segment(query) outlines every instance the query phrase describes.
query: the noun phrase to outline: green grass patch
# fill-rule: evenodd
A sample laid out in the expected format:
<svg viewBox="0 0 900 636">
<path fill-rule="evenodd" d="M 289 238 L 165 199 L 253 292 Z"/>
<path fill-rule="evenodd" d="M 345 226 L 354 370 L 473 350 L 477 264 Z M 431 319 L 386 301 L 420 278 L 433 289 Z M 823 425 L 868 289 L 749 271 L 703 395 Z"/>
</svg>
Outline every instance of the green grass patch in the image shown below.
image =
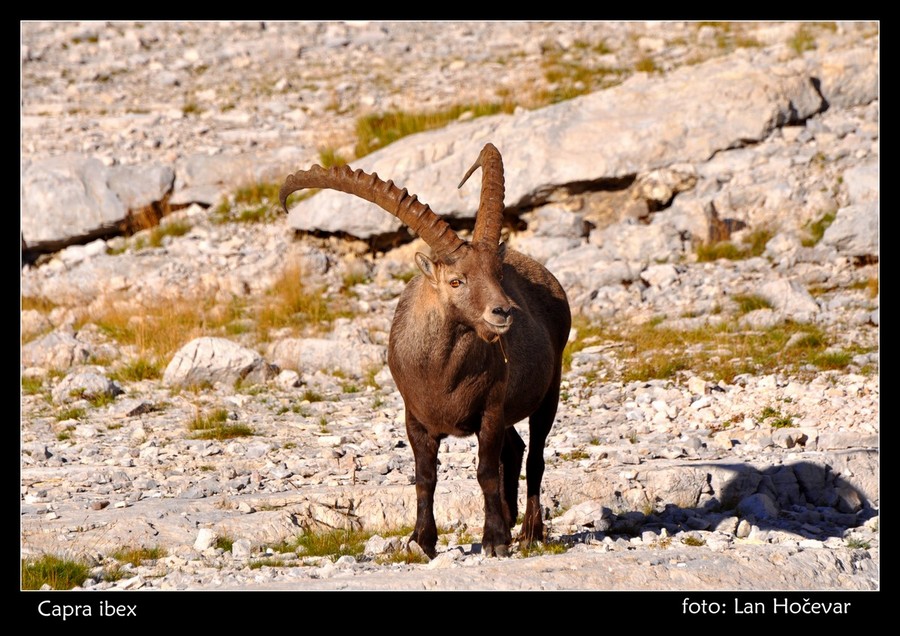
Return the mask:
<svg viewBox="0 0 900 636">
<path fill-rule="evenodd" d="M 333 167 L 337 167 L 345 165 L 348 163 L 346 159 L 337 152 L 334 148 L 328 147 L 319 148 L 319 162 L 322 167 L 327 169 Z"/>
<path fill-rule="evenodd" d="M 95 408 L 99 408 L 107 406 L 115 402 L 115 397 L 109 393 L 103 392 L 105 393 L 92 394 L 86 398 L 90 405 Z"/>
<path fill-rule="evenodd" d="M 717 242 L 719 243 L 709 244 L 705 243 L 697 246 L 697 258 L 698 262 L 713 262 L 720 259 L 735 260 L 739 260 L 746 257 L 744 251 L 734 244 L 729 241 Z"/>
<path fill-rule="evenodd" d="M 188 429 L 194 433 L 193 439 L 214 439 L 221 440 L 254 435 L 253 429 L 247 425 L 228 422 L 228 411 L 224 409 L 217 409 L 209 413 L 202 414 L 198 413 L 188 425 Z"/>
<path fill-rule="evenodd" d="M 869 550 L 871 546 L 870 542 L 857 538 L 849 538 L 845 543 L 846 547 L 852 549 L 860 549 Z"/>
<path fill-rule="evenodd" d="M 226 552 L 231 552 L 233 547 L 234 539 L 227 535 L 222 535 L 217 537 L 214 546 L 216 549 L 220 549 Z"/>
<path fill-rule="evenodd" d="M 212 222 L 217 224 L 230 223 L 252 224 L 257 223 L 271 223 L 278 219 L 282 213 L 279 198 L 280 184 L 276 183 L 260 182 L 237 189 L 232 196 L 221 201 L 214 209 L 210 217 Z M 314 191 L 304 191 L 288 197 L 289 204 L 310 196 Z"/>
<path fill-rule="evenodd" d="M 564 371 L 570 371 L 573 354 L 597 342 L 610 343 L 608 355 L 616 360 L 605 367 L 607 379 L 627 382 L 677 378 L 681 371 L 688 370 L 709 380 L 730 382 L 739 374 L 785 371 L 802 374 L 808 371 L 807 364 L 823 368 L 828 364 L 844 364 L 843 357 L 823 357 L 832 342 L 819 327 L 789 323 L 763 330 L 744 330 L 738 323 L 739 314 L 729 320 L 688 330 L 671 329 L 662 324 L 622 325 L 591 324 L 578 315 L 574 320 L 578 334 L 575 341 L 568 344 L 564 354 Z M 757 306 L 757 301 L 749 299 L 744 308 Z"/>
<path fill-rule="evenodd" d="M 76 407 L 67 407 L 59 410 L 56 414 L 57 421 L 61 421 L 73 419 L 80 420 L 87 414 L 84 408 Z"/>
<path fill-rule="evenodd" d="M 175 220 L 157 226 L 151 229 L 146 243 L 151 247 L 158 247 L 162 246 L 164 237 L 175 237 L 182 236 L 188 233 L 193 226 L 185 220 Z"/>
<path fill-rule="evenodd" d="M 379 386 L 375 379 L 376 375 L 381 371 L 381 367 L 374 366 L 369 368 L 365 372 L 363 384 L 366 386 L 378 389 Z"/>
<path fill-rule="evenodd" d="M 21 379 L 22 394 L 29 395 L 41 394 L 43 387 L 43 381 L 41 378 L 32 376 L 23 376 Z"/>
<path fill-rule="evenodd" d="M 832 211 L 826 213 L 820 218 L 814 222 L 807 224 L 806 229 L 808 235 L 801 240 L 802 245 L 806 247 L 812 247 L 819 243 L 828 227 L 832 224 L 836 217 L 836 213 Z"/>
<path fill-rule="evenodd" d="M 812 356 L 810 362 L 819 368 L 825 370 L 836 370 L 845 368 L 851 363 L 852 357 L 850 353 L 842 351 L 829 351 L 816 354 Z"/>
<path fill-rule="evenodd" d="M 644 382 L 654 379 L 667 379 L 675 377 L 678 372 L 690 368 L 690 362 L 683 356 L 672 356 L 663 352 L 654 352 L 640 359 L 622 374 L 622 379 L 625 383 L 635 381 Z"/>
<path fill-rule="evenodd" d="M 789 414 L 784 414 L 778 409 L 771 406 L 765 406 L 762 410 L 756 420 L 758 424 L 768 424 L 773 428 L 788 428 L 795 427 L 793 420 L 793 416 Z"/>
<path fill-rule="evenodd" d="M 45 555 L 35 560 L 29 559 L 21 559 L 21 585 L 24 590 L 40 590 L 45 584 L 54 590 L 69 590 L 82 584 L 89 576 L 90 570 L 87 565 L 79 561 L 64 559 L 50 555 Z"/>
<path fill-rule="evenodd" d="M 589 459 L 590 455 L 586 452 L 582 450 L 575 450 L 568 453 L 564 453 L 559 456 L 560 459 L 566 461 L 575 461 L 585 459 Z"/>
<path fill-rule="evenodd" d="M 406 136 L 420 132 L 440 128 L 458 119 L 464 113 L 471 112 L 474 117 L 488 116 L 502 112 L 510 113 L 516 108 L 514 104 L 506 102 L 501 103 L 492 102 L 488 103 L 460 104 L 438 111 L 422 112 L 391 111 L 386 113 L 369 115 L 358 118 L 356 124 L 357 143 L 355 149 L 356 158 L 365 156 Z"/>
<path fill-rule="evenodd" d="M 608 338 L 608 330 L 603 326 L 592 323 L 584 317 L 580 315 L 573 316 L 572 326 L 576 331 L 576 335 L 575 340 L 568 342 L 564 349 L 562 359 L 564 372 L 570 370 L 574 354 L 596 343 Z"/>
<path fill-rule="evenodd" d="M 123 548 L 111 553 L 112 558 L 124 563 L 128 563 L 136 567 L 145 561 L 150 561 L 159 559 L 165 557 L 167 553 L 164 548 L 158 547 L 148 548 L 142 547 L 140 548 Z"/>
<path fill-rule="evenodd" d="M 707 543 L 703 539 L 691 536 L 687 536 L 682 539 L 682 544 L 693 547 L 700 547 L 705 545 Z"/>
<path fill-rule="evenodd" d="M 110 374 L 110 379 L 125 382 L 136 382 L 144 380 L 152 380 L 162 378 L 161 366 L 158 361 L 144 357 L 139 357 L 127 363 Z"/>
<path fill-rule="evenodd" d="M 327 557 L 334 561 L 338 558 L 346 555 L 358 557 L 364 553 L 365 543 L 374 533 L 369 531 L 345 529 L 336 529 L 318 533 L 307 531 L 300 535 L 293 541 L 282 546 L 276 551 L 283 552 L 296 551 L 304 556 L 320 556 Z"/>
<path fill-rule="evenodd" d="M 742 243 L 738 245 L 730 241 L 724 241 L 712 244 L 704 243 L 698 246 L 696 252 L 698 262 L 712 262 L 720 259 L 739 260 L 760 256 L 764 253 L 766 244 L 774 235 L 769 229 L 761 229 L 747 235 Z"/>
<path fill-rule="evenodd" d="M 301 397 L 301 401 L 307 401 L 311 403 L 324 401 L 325 397 L 321 394 L 311 389 L 306 389 Z"/>
<path fill-rule="evenodd" d="M 770 309 L 773 307 L 771 303 L 763 297 L 756 295 L 736 295 L 731 298 L 738 304 L 740 314 L 743 315 L 756 310 L 769 308 Z"/>
<path fill-rule="evenodd" d="M 611 87 L 624 81 L 628 74 L 625 70 L 599 66 L 589 66 L 580 61 L 573 61 L 563 58 L 556 50 L 545 52 L 541 65 L 543 70 L 544 79 L 554 86 L 550 89 L 542 91 L 538 97 L 538 105 L 557 103 L 595 91 Z"/>
<path fill-rule="evenodd" d="M 265 567 L 296 567 L 300 564 L 296 562 L 287 562 L 275 558 L 267 557 L 253 561 L 249 565 L 250 570 L 256 570 Z"/>
<path fill-rule="evenodd" d="M 518 552 L 519 558 L 526 558 L 538 556 L 563 554 L 568 550 L 568 546 L 564 543 L 559 541 L 547 541 L 545 542 L 533 542 L 530 546 L 521 548 Z"/>
<path fill-rule="evenodd" d="M 792 37 L 788 40 L 787 44 L 797 55 L 801 55 L 806 51 L 813 50 L 817 48 L 815 37 L 809 29 L 805 26 L 801 26 Z"/>
</svg>

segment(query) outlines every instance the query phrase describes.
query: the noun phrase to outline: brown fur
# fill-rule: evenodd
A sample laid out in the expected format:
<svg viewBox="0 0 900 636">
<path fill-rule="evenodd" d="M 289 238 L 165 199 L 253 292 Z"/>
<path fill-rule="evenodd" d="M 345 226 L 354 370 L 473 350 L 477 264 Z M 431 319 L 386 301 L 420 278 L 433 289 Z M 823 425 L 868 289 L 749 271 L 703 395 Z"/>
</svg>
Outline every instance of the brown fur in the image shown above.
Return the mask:
<svg viewBox="0 0 900 636">
<path fill-rule="evenodd" d="M 463 436 L 474 434 L 478 437 L 478 481 L 484 496 L 485 523 L 482 544 L 485 555 L 506 555 L 516 520 L 518 484 L 525 444 L 512 425 L 529 417 L 529 444 L 526 465 L 527 495 L 521 543 L 544 540 L 539 492 L 544 469 L 543 448 L 558 406 L 563 351 L 572 321 L 566 294 L 558 282 L 542 265 L 499 244 L 503 207 L 503 166 L 499 151 L 488 143 L 462 182 L 479 166 L 483 170 L 481 200 L 472 244 L 462 241 L 439 216 L 404 190 L 373 175 L 343 167 L 326 170 L 318 166 L 289 176 L 279 192 L 283 208 L 290 193 L 305 187 L 333 188 L 369 200 L 398 217 L 421 236 L 435 252 L 435 261 L 421 253 L 415 257 L 422 274 L 412 279 L 400 298 L 390 333 L 388 364 L 405 403 L 407 433 L 416 462 L 417 520 L 412 537 L 430 557 L 436 554 L 437 533 L 433 511 L 439 443 L 448 435 Z"/>
</svg>

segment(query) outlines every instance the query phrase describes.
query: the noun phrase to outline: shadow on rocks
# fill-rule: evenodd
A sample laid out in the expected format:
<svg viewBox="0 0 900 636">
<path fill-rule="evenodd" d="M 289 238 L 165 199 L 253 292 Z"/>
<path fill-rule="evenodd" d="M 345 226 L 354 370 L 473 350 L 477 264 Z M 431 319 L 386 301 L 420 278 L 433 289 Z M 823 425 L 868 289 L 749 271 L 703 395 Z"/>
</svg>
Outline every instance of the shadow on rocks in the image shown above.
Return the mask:
<svg viewBox="0 0 900 636">
<path fill-rule="evenodd" d="M 617 490 L 612 508 L 602 507 L 598 518 L 583 524 L 584 530 L 561 537 L 565 543 L 578 543 L 602 540 L 605 536 L 634 537 L 649 532 L 660 535 L 663 528 L 668 535 L 693 531 L 713 531 L 742 538 L 753 535 L 763 540 L 773 531 L 796 536 L 797 540 L 810 539 L 823 541 L 831 537 L 844 538 L 849 530 L 861 526 L 868 520 L 879 515 L 873 499 L 877 500 L 877 469 L 871 474 L 871 484 L 855 475 L 856 486 L 831 465 L 809 461 L 803 461 L 766 468 L 761 470 L 749 465 L 732 463 L 692 464 L 695 468 L 708 469 L 709 492 L 701 493 L 696 506 L 685 507 L 659 501 L 640 510 L 633 510 Z M 865 453 L 865 460 L 877 462 L 877 452 Z"/>
</svg>

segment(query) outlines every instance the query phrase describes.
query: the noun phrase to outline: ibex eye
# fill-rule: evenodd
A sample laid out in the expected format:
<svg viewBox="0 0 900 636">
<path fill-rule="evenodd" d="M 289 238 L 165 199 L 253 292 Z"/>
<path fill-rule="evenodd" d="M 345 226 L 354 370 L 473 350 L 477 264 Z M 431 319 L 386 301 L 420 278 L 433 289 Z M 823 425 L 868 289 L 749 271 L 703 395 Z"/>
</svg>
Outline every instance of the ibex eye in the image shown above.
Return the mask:
<svg viewBox="0 0 900 636">
<path fill-rule="evenodd" d="M 459 279 L 453 279 L 449 281 L 449 285 L 453 288 L 458 288 L 462 283 L 463 282 Z"/>
</svg>

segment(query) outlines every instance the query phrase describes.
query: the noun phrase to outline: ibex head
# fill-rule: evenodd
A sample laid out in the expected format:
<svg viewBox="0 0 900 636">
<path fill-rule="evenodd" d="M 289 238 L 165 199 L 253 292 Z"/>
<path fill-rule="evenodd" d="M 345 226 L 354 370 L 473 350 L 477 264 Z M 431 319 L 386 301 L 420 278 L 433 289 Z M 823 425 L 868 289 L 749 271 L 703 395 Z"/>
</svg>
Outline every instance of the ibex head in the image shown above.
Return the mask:
<svg viewBox="0 0 900 636">
<path fill-rule="evenodd" d="M 463 241 L 443 219 L 407 191 L 362 170 L 353 171 L 347 166 L 325 169 L 317 165 L 306 171 L 299 171 L 289 176 L 280 190 L 281 205 L 287 212 L 286 199 L 290 194 L 302 188 L 329 188 L 355 195 L 377 204 L 396 217 L 424 240 L 433 251 L 434 259 L 422 253 L 416 253 L 416 263 L 449 319 L 470 326 L 484 340 L 492 342 L 508 331 L 513 321 L 512 312 L 516 306 L 502 288 L 502 264 L 505 247 L 500 241 L 503 213 L 504 181 L 502 159 L 496 147 L 488 142 L 460 183 L 460 188 L 478 167 L 482 168 L 482 190 L 472 242 Z"/>
</svg>

